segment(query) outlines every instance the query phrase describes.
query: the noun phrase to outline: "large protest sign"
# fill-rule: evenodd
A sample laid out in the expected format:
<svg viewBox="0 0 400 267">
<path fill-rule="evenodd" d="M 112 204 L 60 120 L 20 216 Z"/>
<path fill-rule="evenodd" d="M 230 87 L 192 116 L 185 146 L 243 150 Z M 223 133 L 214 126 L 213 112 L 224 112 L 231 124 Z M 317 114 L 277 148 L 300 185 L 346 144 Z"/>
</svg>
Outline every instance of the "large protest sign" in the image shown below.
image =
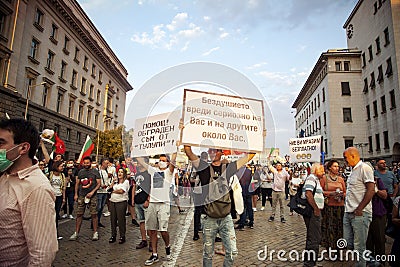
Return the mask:
<svg viewBox="0 0 400 267">
<path fill-rule="evenodd" d="M 263 101 L 261 100 L 221 94 L 211 93 L 185 89 L 184 94 L 184 103 L 182 115 L 183 119 L 184 127 L 181 134 L 181 143 L 194 146 L 210 147 L 235 150 L 256 152 L 263 151 L 264 147 L 264 118 Z"/>
<path fill-rule="evenodd" d="M 289 143 L 290 162 L 320 162 L 321 148 L 321 135 L 309 137 L 301 138 L 291 138 Z"/>
<path fill-rule="evenodd" d="M 177 151 L 176 142 L 179 137 L 179 131 L 180 111 L 173 111 L 175 112 L 165 113 L 153 116 L 142 118 L 135 121 L 134 135 L 133 139 L 131 155 L 135 157 L 144 156 L 173 153 Z"/>
</svg>

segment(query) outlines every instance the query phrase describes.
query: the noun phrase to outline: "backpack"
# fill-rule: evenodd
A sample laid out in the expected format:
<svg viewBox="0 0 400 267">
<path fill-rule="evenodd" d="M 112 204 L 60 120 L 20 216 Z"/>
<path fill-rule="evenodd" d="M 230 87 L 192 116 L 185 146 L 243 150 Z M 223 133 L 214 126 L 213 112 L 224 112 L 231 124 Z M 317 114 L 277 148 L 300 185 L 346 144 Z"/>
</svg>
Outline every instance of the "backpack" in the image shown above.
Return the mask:
<svg viewBox="0 0 400 267">
<path fill-rule="evenodd" d="M 230 192 L 229 194 L 231 184 L 228 181 L 225 170 L 226 170 L 226 164 L 222 164 L 222 173 L 220 176 L 216 176 L 213 169 L 210 164 L 210 181 L 208 185 L 209 189 L 209 192 L 205 200 L 206 202 L 204 210 L 207 215 L 212 218 L 223 218 L 230 214 L 231 210 L 231 203 Z"/>
<path fill-rule="evenodd" d="M 313 207 L 308 203 L 307 198 L 302 198 L 302 193 L 304 185 L 307 180 L 302 184 L 300 184 L 295 195 L 291 198 L 289 203 L 287 206 L 289 207 L 297 213 L 304 216 L 305 217 L 311 217 L 313 212 L 314 212 Z M 316 184 L 313 191 L 313 195 L 315 195 L 317 184 Z"/>
</svg>

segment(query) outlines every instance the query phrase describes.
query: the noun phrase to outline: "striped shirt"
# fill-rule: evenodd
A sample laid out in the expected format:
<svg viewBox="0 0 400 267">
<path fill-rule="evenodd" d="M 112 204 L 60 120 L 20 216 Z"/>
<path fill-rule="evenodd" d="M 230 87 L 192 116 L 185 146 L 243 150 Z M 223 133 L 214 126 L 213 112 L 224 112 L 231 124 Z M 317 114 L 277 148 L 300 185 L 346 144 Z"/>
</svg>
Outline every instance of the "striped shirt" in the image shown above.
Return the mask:
<svg viewBox="0 0 400 267">
<path fill-rule="evenodd" d="M 314 174 L 310 174 L 307 178 L 304 185 L 302 194 L 302 198 L 306 198 L 305 193 L 305 191 L 312 191 L 313 193 L 315 186 L 316 188 L 314 198 L 316 204 L 319 209 L 323 209 L 324 207 L 324 198 L 323 191 L 318 178 Z"/>
<path fill-rule="evenodd" d="M 13 174 L 8 174 L 4 173 L 0 178 L 0 266 L 50 266 L 56 255 L 58 248 L 55 220 L 55 211 L 54 206 L 55 196 L 48 180 L 39 168 L 37 163 L 32 166 Z"/>
</svg>

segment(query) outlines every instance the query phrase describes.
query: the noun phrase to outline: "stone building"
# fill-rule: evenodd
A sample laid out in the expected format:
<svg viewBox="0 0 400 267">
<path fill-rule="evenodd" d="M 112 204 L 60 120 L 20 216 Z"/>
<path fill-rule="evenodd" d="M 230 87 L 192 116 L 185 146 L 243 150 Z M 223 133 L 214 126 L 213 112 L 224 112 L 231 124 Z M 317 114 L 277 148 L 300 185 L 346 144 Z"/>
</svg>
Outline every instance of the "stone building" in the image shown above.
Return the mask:
<svg viewBox="0 0 400 267">
<path fill-rule="evenodd" d="M 361 75 L 363 108 L 364 112 L 363 116 L 367 131 L 364 142 L 367 144 L 365 156 L 371 159 L 381 157 L 385 158 L 389 161 L 400 161 L 400 107 L 397 108 L 398 102 L 400 98 L 399 73 L 400 61 L 400 1 L 396 0 L 359 0 L 343 27 L 346 29 L 347 39 L 347 44 L 349 48 L 358 48 L 361 52 Z"/>
<path fill-rule="evenodd" d="M 124 121 L 126 93 L 134 88 L 127 81 L 128 72 L 91 21 L 76 0 L 46 0 L 40 1 L 6 0 L 0 2 L 0 117 L 4 117 L 5 113 L 12 117 L 25 117 L 36 125 L 40 131 L 47 128 L 54 129 L 65 143 L 67 149 L 66 158 L 77 158 L 88 134 L 93 140 L 97 129 L 104 130 L 120 126 Z"/>
<path fill-rule="evenodd" d="M 322 53 L 292 106 L 296 111 L 295 120 L 297 137 L 303 137 L 319 135 L 323 136 L 322 147 L 327 159 L 342 158 L 342 154 L 345 148 L 363 143 L 366 139 L 365 108 L 362 97 L 360 51 L 351 49 L 332 49 Z"/>
</svg>

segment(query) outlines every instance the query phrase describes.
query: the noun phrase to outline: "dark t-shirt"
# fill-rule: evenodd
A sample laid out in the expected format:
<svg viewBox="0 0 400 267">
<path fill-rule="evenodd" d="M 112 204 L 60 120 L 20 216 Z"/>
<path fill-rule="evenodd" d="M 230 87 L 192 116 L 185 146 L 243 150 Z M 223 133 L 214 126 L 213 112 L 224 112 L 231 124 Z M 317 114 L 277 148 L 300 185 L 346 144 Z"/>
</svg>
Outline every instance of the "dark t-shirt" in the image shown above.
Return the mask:
<svg viewBox="0 0 400 267">
<path fill-rule="evenodd" d="M 137 204 L 143 204 L 146 200 L 148 197 L 150 191 L 151 183 L 151 176 L 148 172 L 147 169 L 145 172 L 141 172 L 139 173 L 135 176 L 136 186 L 134 201 Z"/>
<path fill-rule="evenodd" d="M 78 174 L 78 178 L 80 182 L 79 185 L 78 195 L 81 196 L 85 196 L 90 192 L 97 186 L 97 182 L 96 179 L 101 179 L 100 175 L 97 169 L 81 169 Z"/>
</svg>

